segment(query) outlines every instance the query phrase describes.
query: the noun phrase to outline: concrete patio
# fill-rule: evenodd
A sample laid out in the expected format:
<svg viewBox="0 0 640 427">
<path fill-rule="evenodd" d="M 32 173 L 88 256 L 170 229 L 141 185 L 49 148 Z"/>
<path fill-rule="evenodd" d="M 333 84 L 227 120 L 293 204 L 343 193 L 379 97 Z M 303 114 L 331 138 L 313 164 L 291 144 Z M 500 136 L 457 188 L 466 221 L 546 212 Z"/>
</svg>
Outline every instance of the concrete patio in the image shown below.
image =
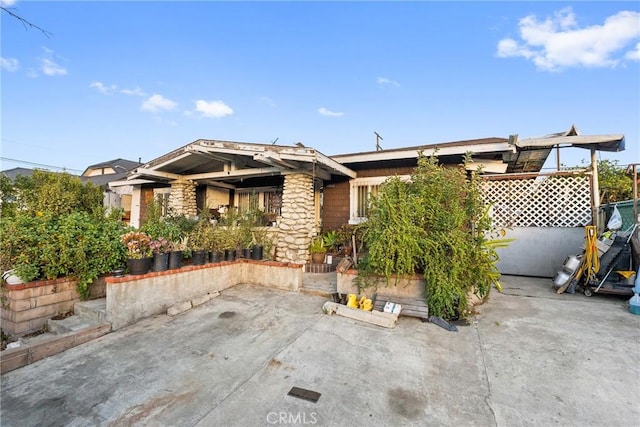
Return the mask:
<svg viewBox="0 0 640 427">
<path fill-rule="evenodd" d="M 132 425 L 231 426 L 299 424 L 330 426 L 449 425 L 507 426 L 530 425 L 595 426 L 637 426 L 640 415 L 640 317 L 628 312 L 625 298 L 608 295 L 585 296 L 553 293 L 550 280 L 509 276 L 503 277 L 504 294 L 494 293 L 468 326 L 459 326 L 459 332 L 449 332 L 433 324 L 402 317 L 395 329 L 387 329 L 321 313 L 325 297 L 239 284 L 222 292 L 217 298 L 177 316 L 158 315 L 1 376 L 1 415 L 2 426 L 85 425 Z M 322 393 L 316 404 L 286 395 L 295 386 Z"/>
</svg>

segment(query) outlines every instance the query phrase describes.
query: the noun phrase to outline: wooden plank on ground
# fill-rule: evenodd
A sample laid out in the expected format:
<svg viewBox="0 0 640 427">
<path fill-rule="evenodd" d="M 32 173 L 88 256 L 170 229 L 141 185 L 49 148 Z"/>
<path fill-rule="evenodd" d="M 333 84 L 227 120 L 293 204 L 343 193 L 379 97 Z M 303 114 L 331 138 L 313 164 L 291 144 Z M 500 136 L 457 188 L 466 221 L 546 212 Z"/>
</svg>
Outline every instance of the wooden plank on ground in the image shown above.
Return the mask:
<svg viewBox="0 0 640 427">
<path fill-rule="evenodd" d="M 395 328 L 398 318 L 398 314 L 386 313 L 379 311 L 367 311 L 350 307 L 337 303 L 327 301 L 323 306 L 323 312 L 327 314 L 336 314 L 345 317 L 384 327 L 391 328 Z"/>
<path fill-rule="evenodd" d="M 402 308 L 400 314 L 401 316 L 416 317 L 425 320 L 429 320 L 429 314 L 427 302 L 423 298 L 409 297 L 400 297 L 378 293 L 375 298 L 374 305 L 374 310 L 383 311 L 386 302 L 392 302 L 401 305 Z"/>
</svg>

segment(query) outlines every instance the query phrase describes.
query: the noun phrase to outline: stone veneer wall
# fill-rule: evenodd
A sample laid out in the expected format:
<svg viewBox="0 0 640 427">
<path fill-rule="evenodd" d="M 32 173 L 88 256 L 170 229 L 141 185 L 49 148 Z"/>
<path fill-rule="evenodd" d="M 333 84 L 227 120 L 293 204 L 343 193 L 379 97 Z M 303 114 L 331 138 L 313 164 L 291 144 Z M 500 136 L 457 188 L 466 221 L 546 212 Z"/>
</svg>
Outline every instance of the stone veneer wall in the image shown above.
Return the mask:
<svg viewBox="0 0 640 427">
<path fill-rule="evenodd" d="M 303 264 L 307 263 L 310 257 L 309 246 L 312 238 L 316 233 L 313 177 L 305 174 L 290 174 L 284 176 L 281 216 L 278 227 L 281 233 L 276 245 L 276 261 Z"/>
<path fill-rule="evenodd" d="M 171 191 L 169 199 L 169 208 L 178 215 L 183 214 L 186 216 L 197 216 L 196 191 L 196 184 L 189 181 L 177 181 L 172 183 L 171 187 Z"/>
</svg>

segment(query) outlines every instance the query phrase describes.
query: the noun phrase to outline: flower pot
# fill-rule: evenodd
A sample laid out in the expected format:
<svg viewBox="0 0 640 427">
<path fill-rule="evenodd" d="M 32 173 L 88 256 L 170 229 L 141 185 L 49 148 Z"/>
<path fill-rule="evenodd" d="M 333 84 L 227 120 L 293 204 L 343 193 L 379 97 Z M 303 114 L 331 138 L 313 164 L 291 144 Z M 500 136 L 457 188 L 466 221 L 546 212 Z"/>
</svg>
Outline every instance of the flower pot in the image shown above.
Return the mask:
<svg viewBox="0 0 640 427">
<path fill-rule="evenodd" d="M 255 260 L 261 260 L 263 257 L 263 246 L 261 245 L 254 245 L 252 249 L 252 254 L 251 258 Z"/>
<path fill-rule="evenodd" d="M 227 261 L 234 261 L 236 257 L 236 250 L 232 249 L 225 249 L 224 253 L 226 262 Z"/>
<path fill-rule="evenodd" d="M 323 253 L 313 253 L 311 254 L 312 262 L 316 264 L 320 264 L 324 263 L 325 255 L 327 254 Z"/>
<path fill-rule="evenodd" d="M 204 265 L 206 261 L 207 252 L 203 250 L 195 250 L 197 251 L 193 251 L 192 257 L 192 261 L 193 265 Z"/>
<path fill-rule="evenodd" d="M 163 253 L 154 253 L 152 271 L 156 272 L 163 271 L 167 271 L 169 264 L 169 252 Z"/>
<path fill-rule="evenodd" d="M 169 253 L 169 269 L 176 269 L 181 268 L 182 264 L 182 260 L 183 256 L 182 251 L 173 251 Z"/>
<path fill-rule="evenodd" d="M 215 263 L 221 262 L 223 260 L 224 254 L 220 251 L 214 251 L 210 252 L 210 262 Z"/>
<path fill-rule="evenodd" d="M 153 257 L 146 257 L 144 258 L 130 258 L 126 260 L 127 267 L 129 274 L 134 275 L 142 275 L 147 273 L 151 269 L 153 261 Z"/>
</svg>

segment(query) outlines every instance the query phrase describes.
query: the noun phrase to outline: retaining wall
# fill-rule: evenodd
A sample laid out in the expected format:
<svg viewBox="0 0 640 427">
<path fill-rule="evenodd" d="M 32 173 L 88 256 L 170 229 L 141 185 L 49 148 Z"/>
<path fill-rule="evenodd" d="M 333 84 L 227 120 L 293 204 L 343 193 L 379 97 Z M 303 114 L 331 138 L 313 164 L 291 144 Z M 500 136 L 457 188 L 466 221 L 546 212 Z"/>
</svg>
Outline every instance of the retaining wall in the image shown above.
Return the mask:
<svg viewBox="0 0 640 427">
<path fill-rule="evenodd" d="M 113 330 L 132 324 L 141 319 L 166 312 L 168 308 L 176 304 L 210 293 L 219 292 L 238 284 L 252 284 L 290 291 L 298 291 L 302 284 L 304 265 L 296 264 L 242 259 L 237 261 L 215 263 L 196 266 L 185 266 L 178 270 L 170 270 L 162 272 L 153 272 L 142 275 L 106 278 L 106 291 L 107 321 L 111 322 Z"/>
<path fill-rule="evenodd" d="M 376 280 L 376 286 L 372 286 L 365 288 L 361 294 L 358 291 L 356 280 L 358 275 L 358 271 L 354 269 L 350 269 L 342 273 L 337 271 L 337 292 L 347 294 L 351 293 L 355 294 L 365 295 L 370 299 L 377 292 L 400 297 L 420 298 L 424 298 L 425 281 L 419 274 L 407 279 L 399 279 L 396 283 L 395 276 L 391 276 L 388 287 L 385 277 L 381 277 Z"/>
<path fill-rule="evenodd" d="M 1 327 L 3 332 L 12 337 L 20 337 L 41 330 L 48 320 L 60 313 L 65 313 L 73 310 L 73 305 L 81 299 L 76 290 L 76 280 L 69 278 L 57 278 L 59 279 L 37 281 L 19 284 L 11 284 L 3 283 L 2 288 L 2 304 L 0 310 Z M 90 299 L 105 297 L 105 278 L 98 278 L 90 288 Z"/>
</svg>

